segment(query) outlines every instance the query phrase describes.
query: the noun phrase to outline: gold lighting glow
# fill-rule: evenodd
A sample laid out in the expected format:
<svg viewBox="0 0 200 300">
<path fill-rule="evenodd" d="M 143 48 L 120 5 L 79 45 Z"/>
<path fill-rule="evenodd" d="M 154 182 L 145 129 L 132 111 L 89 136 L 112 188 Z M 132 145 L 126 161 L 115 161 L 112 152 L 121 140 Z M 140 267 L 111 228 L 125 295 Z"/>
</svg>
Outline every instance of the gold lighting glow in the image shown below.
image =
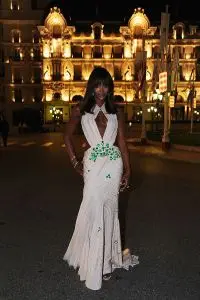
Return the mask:
<svg viewBox="0 0 200 300">
<path fill-rule="evenodd" d="M 185 57 L 186 59 L 190 59 L 191 58 L 191 54 L 190 53 L 186 53 Z"/>
<path fill-rule="evenodd" d="M 70 81 L 69 80 L 71 79 L 71 76 L 69 72 L 68 73 L 66 69 L 64 75 L 64 80 Z"/>
<path fill-rule="evenodd" d="M 147 58 L 151 58 L 152 56 L 152 46 L 149 42 L 146 46 L 147 56 Z"/>
<path fill-rule="evenodd" d="M 112 46 L 108 45 L 105 45 L 103 48 L 103 54 L 105 59 L 110 59 L 111 58 L 112 50 Z"/>
<path fill-rule="evenodd" d="M 82 74 L 83 80 L 88 80 L 91 72 L 92 72 L 93 67 L 91 63 L 85 63 L 84 65 L 83 63 L 82 70 Z"/>
<path fill-rule="evenodd" d="M 124 57 L 127 58 L 131 58 L 132 57 L 131 48 L 131 43 L 126 43 L 124 46 Z"/>
<path fill-rule="evenodd" d="M 133 100 L 133 92 L 129 90 L 126 95 L 126 101 L 128 102 L 132 102 Z"/>
<path fill-rule="evenodd" d="M 63 31 L 64 29 L 67 25 L 66 21 L 64 17 L 60 11 L 60 9 L 56 7 L 53 8 L 51 8 L 50 12 L 45 21 L 45 27 L 46 27 L 51 30 L 52 30 L 52 29 L 54 25 L 58 25 L 62 27 Z"/>
<path fill-rule="evenodd" d="M 137 47 L 137 39 L 133 39 L 132 44 L 132 53 L 136 53 Z"/>
<path fill-rule="evenodd" d="M 66 58 L 70 58 L 71 56 L 71 48 L 70 43 L 69 45 L 68 43 L 64 45 L 64 51 L 63 56 Z"/>
<path fill-rule="evenodd" d="M 148 82 L 151 78 L 151 74 L 147 69 L 146 74 L 146 79 Z"/>
<path fill-rule="evenodd" d="M 148 18 L 144 12 L 144 9 L 140 8 L 136 8 L 138 9 L 135 9 L 133 14 L 130 19 L 128 23 L 130 30 L 134 33 L 139 33 L 140 31 L 142 32 L 146 32 L 149 27 L 150 27 L 150 23 Z"/>
<path fill-rule="evenodd" d="M 49 58 L 50 56 L 50 48 L 48 44 L 44 44 L 43 49 L 43 54 L 44 58 Z"/>
<path fill-rule="evenodd" d="M 52 100 L 52 92 L 50 91 L 46 91 L 46 101 L 48 102 Z"/>
<path fill-rule="evenodd" d="M 62 99 L 64 102 L 68 102 L 69 100 L 70 94 L 69 96 L 69 91 L 67 90 L 62 90 Z"/>
<path fill-rule="evenodd" d="M 44 80 L 49 81 L 51 80 L 51 75 L 50 68 L 49 64 L 44 64 L 44 73 L 43 74 Z"/>
<path fill-rule="evenodd" d="M 20 53 L 20 59 L 23 60 L 23 54 L 21 50 Z"/>
<path fill-rule="evenodd" d="M 31 49 L 30 54 L 30 55 L 32 59 L 34 55 L 33 50 L 34 49 Z"/>
</svg>

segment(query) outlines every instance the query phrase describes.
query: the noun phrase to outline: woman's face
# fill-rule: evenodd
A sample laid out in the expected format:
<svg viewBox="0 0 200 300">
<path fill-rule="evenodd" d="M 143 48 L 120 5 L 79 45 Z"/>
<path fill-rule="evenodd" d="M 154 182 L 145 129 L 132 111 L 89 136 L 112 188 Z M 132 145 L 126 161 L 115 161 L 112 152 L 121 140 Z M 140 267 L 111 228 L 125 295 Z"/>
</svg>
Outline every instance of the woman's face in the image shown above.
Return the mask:
<svg viewBox="0 0 200 300">
<path fill-rule="evenodd" d="M 94 93 L 95 101 L 98 102 L 104 102 L 104 100 L 106 96 L 108 93 L 109 88 L 106 86 L 102 84 L 98 85 L 98 86 L 94 88 Z"/>
</svg>

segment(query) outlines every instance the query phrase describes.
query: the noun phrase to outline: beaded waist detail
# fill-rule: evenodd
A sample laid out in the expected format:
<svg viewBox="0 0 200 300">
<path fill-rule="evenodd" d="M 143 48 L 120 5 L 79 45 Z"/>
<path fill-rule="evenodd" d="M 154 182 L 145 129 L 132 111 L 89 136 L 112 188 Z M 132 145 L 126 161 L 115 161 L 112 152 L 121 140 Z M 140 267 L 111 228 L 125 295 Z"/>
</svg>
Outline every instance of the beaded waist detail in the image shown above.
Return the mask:
<svg viewBox="0 0 200 300">
<path fill-rule="evenodd" d="M 109 144 L 109 143 L 103 141 L 99 143 L 94 147 L 93 147 L 91 152 L 90 155 L 89 160 L 91 160 L 95 162 L 97 158 L 102 157 L 108 156 L 110 160 L 115 160 L 120 157 L 121 157 L 121 154 L 118 148 L 114 146 Z"/>
</svg>

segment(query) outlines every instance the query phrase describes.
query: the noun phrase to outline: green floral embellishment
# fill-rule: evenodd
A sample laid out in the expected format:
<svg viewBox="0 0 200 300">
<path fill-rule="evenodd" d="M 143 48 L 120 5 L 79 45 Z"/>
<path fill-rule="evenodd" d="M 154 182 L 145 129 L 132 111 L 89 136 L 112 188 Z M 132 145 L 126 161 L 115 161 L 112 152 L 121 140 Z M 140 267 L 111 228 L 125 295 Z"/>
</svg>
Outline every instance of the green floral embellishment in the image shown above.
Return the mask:
<svg viewBox="0 0 200 300">
<path fill-rule="evenodd" d="M 111 178 L 111 175 L 109 174 L 105 177 L 107 178 Z"/>
<path fill-rule="evenodd" d="M 91 153 L 89 159 L 95 162 L 98 157 L 103 157 L 107 156 L 111 159 L 109 160 L 115 160 L 120 157 L 121 157 L 119 149 L 118 149 L 114 147 L 109 145 L 109 143 L 104 143 L 104 141 L 100 142 L 102 143 L 98 143 L 95 147 L 94 146 Z"/>
</svg>

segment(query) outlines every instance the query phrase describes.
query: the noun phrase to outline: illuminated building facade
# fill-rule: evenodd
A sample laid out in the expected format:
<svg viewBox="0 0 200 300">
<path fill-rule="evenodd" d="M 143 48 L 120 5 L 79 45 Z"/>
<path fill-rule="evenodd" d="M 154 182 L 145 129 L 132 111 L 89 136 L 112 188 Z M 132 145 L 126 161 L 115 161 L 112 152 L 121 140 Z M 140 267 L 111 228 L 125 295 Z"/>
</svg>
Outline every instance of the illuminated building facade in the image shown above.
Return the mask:
<svg viewBox="0 0 200 300">
<path fill-rule="evenodd" d="M 0 45 L 1 55 L 1 67 L 0 80 L 1 84 L 0 95 L 2 109 L 5 109 L 11 125 L 17 125 L 20 110 L 24 108 L 31 108 L 41 110 L 44 116 L 44 121 L 49 123 L 52 119 L 52 109 L 57 109 L 65 122 L 69 119 L 71 105 L 83 97 L 87 80 L 93 68 L 97 66 L 104 66 L 111 74 L 115 82 L 115 94 L 118 100 L 126 102 L 125 109 L 129 120 L 134 119 L 141 111 L 141 97 L 136 97 L 136 89 L 139 73 L 136 63 L 137 53 L 143 49 L 147 52 L 146 93 L 145 97 L 147 118 L 150 108 L 159 102 L 162 108 L 162 98 L 157 87 L 152 91 L 152 80 L 154 72 L 155 61 L 160 59 L 160 25 L 152 26 L 143 9 L 136 8 L 126 25 L 121 24 L 97 21 L 93 23 L 87 22 L 79 26 L 68 24 L 60 9 L 56 7 L 52 7 L 43 23 L 42 19 L 44 14 L 42 0 L 39 9 L 32 9 L 31 4 L 35 1 L 9 0 L 0 5 L 0 21 L 2 40 Z M 180 23 L 170 24 L 169 36 L 170 54 L 172 62 L 176 51 L 179 55 L 179 68 L 177 80 L 177 90 L 178 94 L 175 106 L 172 110 L 172 119 L 179 120 L 190 118 L 190 109 L 187 104 L 188 90 L 188 80 L 194 79 L 197 103 L 196 112 L 200 104 L 200 77 L 196 64 L 200 54 L 200 31 L 198 26 Z"/>
</svg>

